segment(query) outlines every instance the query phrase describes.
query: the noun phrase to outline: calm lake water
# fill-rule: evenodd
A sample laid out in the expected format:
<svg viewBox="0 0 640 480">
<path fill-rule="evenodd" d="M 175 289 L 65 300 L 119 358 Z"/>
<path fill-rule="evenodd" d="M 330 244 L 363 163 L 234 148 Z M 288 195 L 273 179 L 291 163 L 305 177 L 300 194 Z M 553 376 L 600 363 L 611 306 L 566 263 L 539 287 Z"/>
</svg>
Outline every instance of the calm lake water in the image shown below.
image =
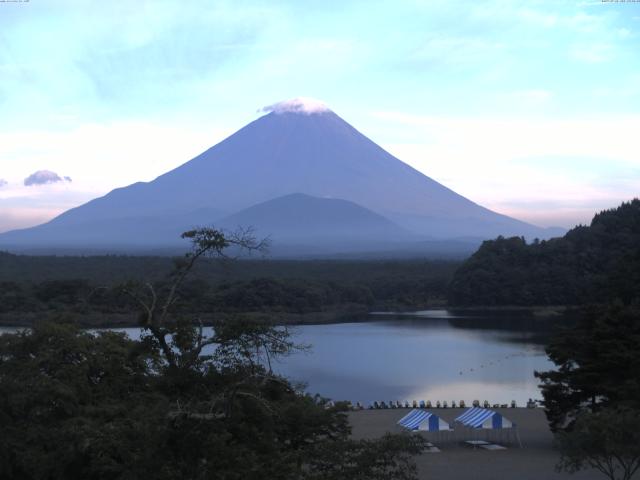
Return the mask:
<svg viewBox="0 0 640 480">
<path fill-rule="evenodd" d="M 508 314 L 489 318 L 478 315 L 457 315 L 447 311 L 431 311 L 411 314 L 373 316 L 371 321 L 351 323 L 296 327 L 296 340 L 313 345 L 312 354 L 296 354 L 286 359 L 275 368 L 292 379 L 306 381 L 310 392 L 336 399 L 360 401 L 366 404 L 374 400 L 406 400 L 457 401 L 464 400 L 468 404 L 474 399 L 496 403 L 507 403 L 515 399 L 521 406 L 530 398 L 541 399 L 538 384 L 532 372 L 553 369 L 544 352 L 544 343 L 548 337 L 550 326 L 533 319 Z"/>
<path fill-rule="evenodd" d="M 274 364 L 274 369 L 295 381 L 307 382 L 307 391 L 337 400 L 359 401 L 366 404 L 374 400 L 419 400 L 469 402 L 475 399 L 492 403 L 507 403 L 514 399 L 521 406 L 530 398 L 541 398 L 533 371 L 553 369 L 544 352 L 544 345 L 550 330 L 550 323 L 517 314 L 504 313 L 487 315 L 469 313 L 459 314 L 444 310 L 431 310 L 407 314 L 372 315 L 365 321 L 350 323 L 299 326 L 291 329 L 296 342 L 313 345 L 310 353 L 296 353 Z M 138 337 L 140 329 L 123 329 L 133 338 Z"/>
</svg>

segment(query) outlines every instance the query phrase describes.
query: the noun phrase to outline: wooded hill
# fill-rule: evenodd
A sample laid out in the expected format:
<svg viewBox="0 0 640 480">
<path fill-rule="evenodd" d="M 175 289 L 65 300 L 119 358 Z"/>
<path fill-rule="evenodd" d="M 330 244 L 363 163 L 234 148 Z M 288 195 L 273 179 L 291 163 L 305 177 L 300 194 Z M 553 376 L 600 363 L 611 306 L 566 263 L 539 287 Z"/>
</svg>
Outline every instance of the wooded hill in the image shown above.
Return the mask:
<svg viewBox="0 0 640 480">
<path fill-rule="evenodd" d="M 543 305 L 581 305 L 589 303 L 604 303 L 618 299 L 626 304 L 640 300 L 640 199 L 635 199 L 616 208 L 597 213 L 589 226 L 579 226 L 571 230 L 563 237 L 540 241 L 536 240 L 529 244 L 522 237 L 502 238 L 484 242 L 476 253 L 471 256 L 456 272 L 449 288 L 448 301 L 454 305 L 520 305 L 524 306 Z"/>
</svg>

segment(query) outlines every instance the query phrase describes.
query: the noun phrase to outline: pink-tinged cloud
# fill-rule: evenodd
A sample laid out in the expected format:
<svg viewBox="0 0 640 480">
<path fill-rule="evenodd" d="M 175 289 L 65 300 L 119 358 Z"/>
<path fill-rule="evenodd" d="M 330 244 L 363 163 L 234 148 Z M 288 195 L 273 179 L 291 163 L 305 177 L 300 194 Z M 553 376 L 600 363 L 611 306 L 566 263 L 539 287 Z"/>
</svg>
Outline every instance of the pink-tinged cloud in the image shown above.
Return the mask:
<svg viewBox="0 0 640 480">
<path fill-rule="evenodd" d="M 24 179 L 24 185 L 27 186 L 43 185 L 61 182 L 71 182 L 72 180 L 69 176 L 60 177 L 57 173 L 47 170 L 39 170 L 30 175 Z"/>
<path fill-rule="evenodd" d="M 24 207 L 6 207 L 3 205 L 0 209 L 0 233 L 17 229 L 32 227 L 47 222 L 67 209 L 66 208 Z"/>
</svg>

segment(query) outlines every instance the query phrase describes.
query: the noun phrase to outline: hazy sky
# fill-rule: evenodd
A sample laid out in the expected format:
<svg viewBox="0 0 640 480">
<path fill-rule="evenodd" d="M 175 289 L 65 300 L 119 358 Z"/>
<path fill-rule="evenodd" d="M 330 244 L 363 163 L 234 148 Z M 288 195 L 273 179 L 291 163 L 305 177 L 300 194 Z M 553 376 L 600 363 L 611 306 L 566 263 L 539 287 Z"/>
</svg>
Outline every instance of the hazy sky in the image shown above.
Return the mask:
<svg viewBox="0 0 640 480">
<path fill-rule="evenodd" d="M 32 0 L 22 3 L 0 2 L 0 231 L 36 224 L 112 189 L 142 180 L 147 181 L 186 161 L 260 115 L 259 108 L 294 96 L 321 98 L 339 115 L 400 159 L 479 204 L 542 226 L 568 226 L 589 221 L 594 212 L 640 195 L 640 3 L 601 1 L 480 1 L 274 1 L 254 2 L 127 0 L 94 1 Z"/>
</svg>

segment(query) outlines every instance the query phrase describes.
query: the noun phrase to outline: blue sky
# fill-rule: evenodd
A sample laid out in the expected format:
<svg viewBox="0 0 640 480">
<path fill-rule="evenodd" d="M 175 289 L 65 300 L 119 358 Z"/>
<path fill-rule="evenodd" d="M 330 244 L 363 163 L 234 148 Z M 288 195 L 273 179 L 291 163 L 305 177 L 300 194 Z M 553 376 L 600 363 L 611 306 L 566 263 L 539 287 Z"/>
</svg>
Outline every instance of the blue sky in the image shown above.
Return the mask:
<svg viewBox="0 0 640 480">
<path fill-rule="evenodd" d="M 346 120 L 402 160 L 467 197 L 490 208 L 544 226 L 569 226 L 588 221 L 594 213 L 640 194 L 640 3 L 589 1 L 464 1 L 285 1 L 253 2 L 112 0 L 108 2 L 33 0 L 21 3 L 0 3 L 0 231 L 36 224 L 114 188 L 142 180 L 147 181 L 183 163 L 260 115 L 259 108 L 291 97 L 306 96 L 321 99 Z M 23 180 L 40 169 L 55 172 L 62 181 L 25 187 Z"/>
</svg>

